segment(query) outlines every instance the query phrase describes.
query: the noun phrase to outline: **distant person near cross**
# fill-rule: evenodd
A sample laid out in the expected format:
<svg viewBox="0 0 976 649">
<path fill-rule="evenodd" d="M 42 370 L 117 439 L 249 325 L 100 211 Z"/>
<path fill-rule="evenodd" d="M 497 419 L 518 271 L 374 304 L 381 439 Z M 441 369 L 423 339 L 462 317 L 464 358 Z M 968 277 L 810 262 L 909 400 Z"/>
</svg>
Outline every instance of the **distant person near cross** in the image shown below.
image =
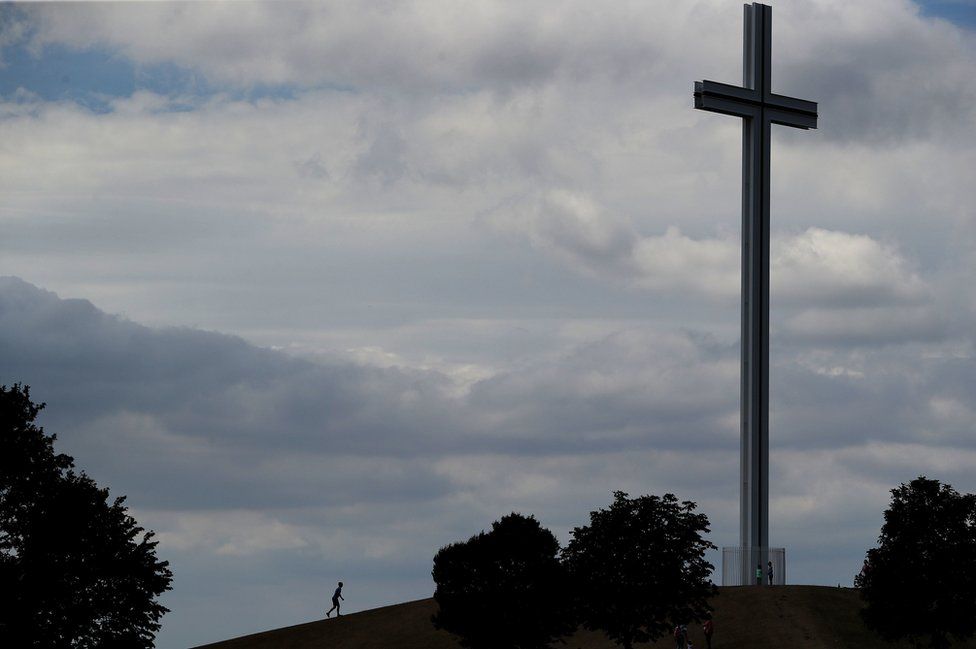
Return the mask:
<svg viewBox="0 0 976 649">
<path fill-rule="evenodd" d="M 712 636 L 714 632 L 714 624 L 711 617 L 704 622 L 703 628 L 703 632 L 705 639 L 706 645 L 706 649 L 711 649 L 711 642 Z"/>
<path fill-rule="evenodd" d="M 329 618 L 334 609 L 338 618 L 340 615 L 340 605 L 339 601 L 344 599 L 342 596 L 341 592 L 343 584 L 340 580 L 338 583 L 338 587 L 336 588 L 332 597 L 332 608 L 327 611 L 327 618 Z"/>
<path fill-rule="evenodd" d="M 674 630 L 675 649 L 686 649 L 687 629 L 685 625 L 677 624 Z"/>
<path fill-rule="evenodd" d="M 772 562 L 768 560 L 767 573 L 768 581 L 768 585 L 773 585 L 773 581 L 774 571 Z"/>
</svg>

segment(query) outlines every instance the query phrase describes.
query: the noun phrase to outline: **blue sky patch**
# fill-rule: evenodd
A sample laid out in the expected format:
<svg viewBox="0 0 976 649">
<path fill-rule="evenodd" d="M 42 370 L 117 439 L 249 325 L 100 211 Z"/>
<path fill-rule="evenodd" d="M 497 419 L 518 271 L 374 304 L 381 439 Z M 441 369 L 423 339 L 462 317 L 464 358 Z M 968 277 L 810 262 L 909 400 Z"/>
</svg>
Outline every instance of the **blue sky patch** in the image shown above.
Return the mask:
<svg viewBox="0 0 976 649">
<path fill-rule="evenodd" d="M 969 0 L 919 0 L 918 4 L 922 10 L 922 15 L 941 18 L 970 29 L 976 29 L 976 2 Z"/>
<path fill-rule="evenodd" d="M 262 98 L 294 99 L 297 91 L 290 86 L 261 84 L 247 88 L 232 88 L 218 87 L 198 72 L 172 63 L 137 65 L 122 55 L 103 48 L 79 50 L 58 45 L 47 45 L 39 57 L 24 45 L 18 44 L 3 49 L 1 60 L 7 65 L 0 69 L 0 96 L 9 97 L 22 88 L 46 101 L 72 101 L 97 112 L 106 112 L 112 99 L 131 96 L 134 92 L 142 90 L 166 96 L 205 97 L 220 93 L 237 100 L 255 101 Z"/>
</svg>

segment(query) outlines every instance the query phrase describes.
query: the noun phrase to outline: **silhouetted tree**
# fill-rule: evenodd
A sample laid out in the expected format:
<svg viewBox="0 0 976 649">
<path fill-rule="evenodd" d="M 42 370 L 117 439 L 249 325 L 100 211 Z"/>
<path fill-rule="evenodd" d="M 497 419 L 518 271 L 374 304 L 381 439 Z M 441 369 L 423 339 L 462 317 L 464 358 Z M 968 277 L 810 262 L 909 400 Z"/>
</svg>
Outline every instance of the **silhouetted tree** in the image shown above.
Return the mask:
<svg viewBox="0 0 976 649">
<path fill-rule="evenodd" d="M 436 585 L 434 597 L 440 609 L 432 620 L 435 626 L 459 636 L 462 646 L 478 649 L 536 649 L 547 647 L 551 641 L 575 630 L 564 571 L 558 559 L 559 544 L 551 532 L 541 527 L 534 517 L 513 513 L 493 523 L 491 531 L 471 537 L 468 541 L 451 544 L 440 549 L 435 556 L 432 574 Z"/>
<path fill-rule="evenodd" d="M 54 452 L 55 435 L 48 435 L 33 422 L 44 405 L 31 402 L 28 386 L 14 385 L 9 389 L 0 385 L 0 647 L 19 647 L 93 649 L 152 647 L 159 619 L 167 611 L 155 598 L 170 588 L 172 576 L 167 562 L 157 562 L 152 532 L 145 533 L 127 513 L 123 497 L 108 503 L 108 492 L 83 473 L 74 473 L 72 457 Z"/>
<path fill-rule="evenodd" d="M 707 600 L 716 592 L 708 578 L 714 567 L 704 559 L 705 552 L 716 547 L 701 536 L 709 531 L 707 515 L 695 513 L 695 502 L 679 502 L 673 494 L 667 494 L 662 498 L 648 495 L 630 499 L 626 493 L 617 491 L 609 508 L 591 512 L 589 525 L 572 530 L 572 539 L 563 553 L 574 588 L 578 594 L 578 608 L 582 623 L 590 630 L 602 629 L 611 639 L 629 649 L 637 642 L 653 641 L 670 631 L 674 624 L 702 620 L 712 610 Z"/>
<path fill-rule="evenodd" d="M 903 484 L 892 490 L 891 506 L 885 511 L 878 547 L 868 550 L 863 570 L 854 580 L 866 604 L 862 614 L 868 626 L 888 640 L 908 639 L 918 648 L 926 638 L 930 647 L 941 649 L 950 646 L 949 635 L 961 641 L 976 633 L 976 495 L 960 495 L 951 486 L 921 476 L 908 484 Z"/>
</svg>

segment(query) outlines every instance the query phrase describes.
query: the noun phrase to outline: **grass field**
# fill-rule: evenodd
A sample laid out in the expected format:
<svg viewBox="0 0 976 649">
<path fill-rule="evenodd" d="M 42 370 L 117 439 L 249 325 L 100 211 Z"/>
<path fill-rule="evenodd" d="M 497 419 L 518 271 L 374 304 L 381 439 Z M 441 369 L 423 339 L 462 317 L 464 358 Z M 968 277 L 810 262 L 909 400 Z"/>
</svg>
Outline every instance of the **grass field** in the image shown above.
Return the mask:
<svg viewBox="0 0 976 649">
<path fill-rule="evenodd" d="M 778 587 L 723 587 L 713 600 L 715 629 L 713 649 L 811 649 L 834 648 L 870 649 L 908 649 L 910 644 L 887 644 L 865 628 L 859 617 L 860 601 L 856 590 L 816 586 L 782 586 Z M 461 646 L 449 633 L 435 630 L 429 620 L 437 608 L 432 599 L 424 599 L 241 637 L 205 646 L 209 649 L 457 649 Z M 582 631 L 567 639 L 566 649 L 610 649 L 617 646 L 600 633 Z M 700 625 L 689 626 L 690 636 L 696 649 L 705 647 Z M 657 649 L 673 649 L 672 638 L 662 638 L 656 643 L 636 646 Z M 967 649 L 976 649 L 976 641 L 957 646 Z"/>
</svg>

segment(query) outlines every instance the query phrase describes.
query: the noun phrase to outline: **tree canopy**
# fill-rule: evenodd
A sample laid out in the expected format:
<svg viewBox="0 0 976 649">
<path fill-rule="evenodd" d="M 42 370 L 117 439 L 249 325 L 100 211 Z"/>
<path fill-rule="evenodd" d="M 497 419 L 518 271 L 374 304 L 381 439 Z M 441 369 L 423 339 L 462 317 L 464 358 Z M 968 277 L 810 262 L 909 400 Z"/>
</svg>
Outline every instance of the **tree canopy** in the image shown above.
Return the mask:
<svg viewBox="0 0 976 649">
<path fill-rule="evenodd" d="M 701 536 L 709 531 L 707 515 L 695 512 L 695 502 L 679 502 L 672 493 L 661 497 L 646 495 L 631 499 L 626 493 L 617 491 L 609 508 L 590 512 L 590 525 L 574 528 L 570 542 L 563 553 L 570 577 L 578 594 L 578 610 L 582 623 L 591 630 L 602 629 L 611 639 L 629 649 L 637 642 L 653 641 L 665 634 L 676 624 L 702 620 L 712 611 L 707 600 L 716 592 L 708 577 L 714 567 L 704 559 L 705 552 L 716 547 Z"/>
<path fill-rule="evenodd" d="M 576 629 L 570 608 L 571 600 L 566 584 L 564 571 L 558 559 L 559 543 L 550 531 L 542 527 L 534 517 L 513 513 L 493 523 L 490 532 L 482 532 L 468 540 L 443 547 L 436 554 L 432 573 L 436 586 L 434 597 L 440 609 L 433 619 L 435 626 L 458 635 L 462 646 L 478 649 L 542 649 L 552 641 Z"/>
<path fill-rule="evenodd" d="M 157 561 L 152 532 L 145 532 L 127 512 L 122 496 L 109 503 L 108 490 L 101 488 L 83 472 L 76 473 L 71 456 L 54 453 L 55 435 L 48 435 L 33 422 L 44 405 L 32 403 L 28 387 L 15 384 L 10 388 L 0 385 L 0 645 L 9 647 L 128 648 L 152 647 L 161 616 L 167 611 L 156 598 L 171 587 L 172 574 L 166 561 Z"/>
<path fill-rule="evenodd" d="M 919 648 L 924 640 L 934 649 L 950 647 L 950 635 L 961 641 L 976 633 L 976 495 L 957 493 L 950 485 L 921 476 L 892 490 L 891 504 L 886 511 L 877 547 L 867 551 L 864 567 L 854 581 L 866 604 L 862 614 L 867 624 L 887 640 L 909 639 Z"/>
</svg>

